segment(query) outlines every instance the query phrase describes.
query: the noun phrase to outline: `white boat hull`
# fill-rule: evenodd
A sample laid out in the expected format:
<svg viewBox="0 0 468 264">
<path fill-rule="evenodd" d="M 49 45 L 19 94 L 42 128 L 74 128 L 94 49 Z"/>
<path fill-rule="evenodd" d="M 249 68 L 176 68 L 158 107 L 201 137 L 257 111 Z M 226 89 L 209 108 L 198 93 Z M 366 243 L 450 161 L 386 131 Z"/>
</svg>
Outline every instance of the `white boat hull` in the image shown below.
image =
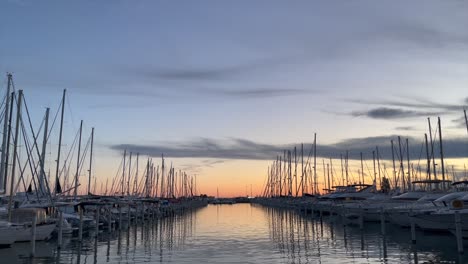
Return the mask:
<svg viewBox="0 0 468 264">
<path fill-rule="evenodd" d="M 55 223 L 50 224 L 37 225 L 36 228 L 36 236 L 35 240 L 37 241 L 46 240 L 50 238 L 52 234 L 52 233 L 55 229 L 56 225 Z M 32 233 L 32 227 L 26 227 L 28 228 L 18 230 L 16 236 L 16 242 L 20 242 L 31 241 Z"/>
<path fill-rule="evenodd" d="M 0 231 L 0 247 L 8 247 L 16 241 L 18 230 L 18 228 L 14 228 L 12 227 L 10 228 L 1 228 Z"/>
</svg>

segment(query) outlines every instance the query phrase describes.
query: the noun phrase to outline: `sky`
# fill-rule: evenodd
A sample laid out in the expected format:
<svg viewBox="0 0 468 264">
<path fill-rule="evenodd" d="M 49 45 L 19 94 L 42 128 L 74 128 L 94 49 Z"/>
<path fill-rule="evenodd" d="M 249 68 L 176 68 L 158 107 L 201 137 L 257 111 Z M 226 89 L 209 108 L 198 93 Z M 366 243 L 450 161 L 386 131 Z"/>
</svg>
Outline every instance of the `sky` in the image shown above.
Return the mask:
<svg viewBox="0 0 468 264">
<path fill-rule="evenodd" d="M 7 71 L 13 73 L 16 89 L 23 89 L 38 128 L 46 106 L 55 114 L 60 103 L 62 90 L 67 88 L 67 106 L 64 139 L 70 146 L 82 119 L 87 139 L 92 126 L 96 128 L 95 141 L 94 175 L 99 183 L 116 176 L 124 149 L 157 159 L 163 152 L 168 162 L 192 175 L 196 175 L 200 192 L 215 195 L 217 191 L 224 196 L 245 195 L 251 185 L 254 193 L 260 193 L 267 175 L 267 168 L 282 150 L 305 143 L 308 150 L 317 132 L 318 156 L 336 158 L 348 148 L 352 153 L 364 152 L 367 160 L 376 144 L 388 149 L 390 138 L 410 137 L 417 145 L 427 131 L 427 117 L 432 117 L 433 127 L 441 116 L 444 137 L 448 140 L 447 155 L 460 170 L 466 162 L 468 147 L 463 110 L 468 104 L 468 1 L 458 1 L 251 1 L 52 1 L 6 0 L 0 9 L 0 72 L 4 73 L 1 89 L 5 92 Z M 55 129 L 50 140 L 50 149 L 46 164 L 53 170 L 57 140 Z M 419 154 L 416 146 L 413 157 Z M 389 152 L 381 151 L 388 158 Z"/>
</svg>

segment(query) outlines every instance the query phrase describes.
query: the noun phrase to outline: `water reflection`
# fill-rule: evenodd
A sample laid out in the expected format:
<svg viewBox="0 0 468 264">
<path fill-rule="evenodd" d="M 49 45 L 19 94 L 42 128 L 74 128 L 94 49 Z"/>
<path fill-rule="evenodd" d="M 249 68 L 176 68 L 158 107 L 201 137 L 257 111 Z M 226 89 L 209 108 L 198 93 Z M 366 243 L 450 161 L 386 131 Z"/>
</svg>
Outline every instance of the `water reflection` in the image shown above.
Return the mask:
<svg viewBox="0 0 468 264">
<path fill-rule="evenodd" d="M 453 235 L 445 235 L 417 232 L 417 245 L 412 245 L 410 231 L 387 224 L 387 236 L 380 235 L 380 224 L 366 224 L 363 230 L 356 226 L 345 226 L 339 217 L 327 216 L 322 219 L 300 214 L 294 211 L 268 208 L 256 205 L 238 204 L 236 205 L 213 205 L 194 211 L 157 220 L 149 220 L 135 224 L 110 232 L 106 229 L 100 232 L 97 237 L 91 233 L 80 242 L 73 238 L 64 239 L 62 248 L 58 249 L 54 240 L 37 243 L 36 255 L 35 259 L 29 258 L 30 243 L 14 244 L 12 248 L 0 250 L 0 263 L 191 263 L 354 263 L 468 263 L 468 256 L 458 255 L 456 251 L 456 243 Z"/>
<path fill-rule="evenodd" d="M 412 244 L 409 229 L 402 229 L 387 223 L 387 235 L 382 236 L 380 232 L 380 224 L 367 223 L 362 231 L 359 227 L 343 225 L 338 216 L 331 216 L 322 218 L 301 215 L 294 211 L 280 209 L 262 208 L 269 221 L 270 235 L 277 249 L 283 256 L 286 263 L 347 263 L 351 262 L 356 263 L 439 263 L 468 263 L 468 257 L 457 254 L 455 238 L 451 235 L 417 232 L 417 245 Z"/>
</svg>

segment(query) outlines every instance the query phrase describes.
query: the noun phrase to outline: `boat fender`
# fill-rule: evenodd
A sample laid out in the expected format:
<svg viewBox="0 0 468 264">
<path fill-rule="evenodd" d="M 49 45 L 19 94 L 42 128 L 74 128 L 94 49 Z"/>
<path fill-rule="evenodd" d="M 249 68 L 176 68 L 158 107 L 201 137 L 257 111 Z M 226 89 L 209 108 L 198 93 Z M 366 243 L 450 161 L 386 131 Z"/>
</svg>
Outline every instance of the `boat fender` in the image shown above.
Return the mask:
<svg viewBox="0 0 468 264">
<path fill-rule="evenodd" d="M 456 209 L 459 209 L 464 207 L 464 204 L 462 200 L 461 200 L 455 199 L 457 200 L 453 200 L 451 203 L 452 207 Z"/>
</svg>

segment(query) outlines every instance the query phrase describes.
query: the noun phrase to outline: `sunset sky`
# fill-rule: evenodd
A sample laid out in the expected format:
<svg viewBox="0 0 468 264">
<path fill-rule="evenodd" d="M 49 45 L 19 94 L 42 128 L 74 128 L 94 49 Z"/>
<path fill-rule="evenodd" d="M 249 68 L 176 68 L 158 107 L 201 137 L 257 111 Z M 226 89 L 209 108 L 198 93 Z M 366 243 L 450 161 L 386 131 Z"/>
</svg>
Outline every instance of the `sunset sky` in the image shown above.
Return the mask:
<svg viewBox="0 0 468 264">
<path fill-rule="evenodd" d="M 148 154 L 156 161 L 163 152 L 167 163 L 192 175 L 197 175 L 199 192 L 215 195 L 232 196 L 250 194 L 250 185 L 256 195 L 262 190 L 269 165 L 284 148 L 304 143 L 308 152 L 317 132 L 319 160 L 338 157 L 348 149 L 353 159 L 362 151 L 368 160 L 377 145 L 382 149 L 382 159 L 389 159 L 390 138 L 409 137 L 415 165 L 420 159 L 420 142 L 427 131 L 427 117 L 431 117 L 435 129 L 437 116 L 441 116 L 446 155 L 461 178 L 468 153 L 468 140 L 463 111 L 468 105 L 468 1 L 250 1 L 53 1 L 7 0 L 0 9 L 0 52 L 1 94 L 5 92 L 7 71 L 13 73 L 16 89 L 23 89 L 36 126 L 39 126 L 46 107 L 51 107 L 51 117 L 57 112 L 63 88 L 68 92 L 65 122 L 65 152 L 72 142 L 81 119 L 85 122 L 84 136 L 87 141 L 92 126 L 96 128 L 94 171 L 98 183 L 115 178 L 124 149 L 141 154 L 141 170 Z M 47 160 L 49 170 L 54 171 L 58 129 L 51 136 Z"/>
</svg>

